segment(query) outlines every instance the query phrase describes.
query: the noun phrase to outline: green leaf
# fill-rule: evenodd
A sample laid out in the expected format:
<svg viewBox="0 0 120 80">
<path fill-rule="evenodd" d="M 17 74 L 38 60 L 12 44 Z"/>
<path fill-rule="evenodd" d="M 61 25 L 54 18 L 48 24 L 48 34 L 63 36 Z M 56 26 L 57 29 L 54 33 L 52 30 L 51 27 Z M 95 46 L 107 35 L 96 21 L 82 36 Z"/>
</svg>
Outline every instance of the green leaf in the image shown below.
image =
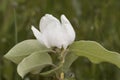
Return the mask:
<svg viewBox="0 0 120 80">
<path fill-rule="evenodd" d="M 72 64 L 78 57 L 78 55 L 70 53 L 68 53 L 65 58 L 65 63 L 63 65 L 63 71 L 66 72 L 70 69 L 69 68 Z"/>
<path fill-rule="evenodd" d="M 49 65 L 52 65 L 52 60 L 49 54 L 48 53 L 40 52 L 36 52 L 32 54 L 22 60 L 18 66 L 17 69 L 18 74 L 23 78 L 26 74 L 30 72 L 34 74 L 36 74 L 40 72 L 43 68 Z"/>
<path fill-rule="evenodd" d="M 19 43 L 14 46 L 4 57 L 12 61 L 17 64 L 24 58 L 31 54 L 32 53 L 37 51 L 41 51 L 42 50 L 43 51 L 48 49 L 42 45 L 36 40 L 32 39 L 34 40 L 26 40 Z"/>
<path fill-rule="evenodd" d="M 111 63 L 119 67 L 120 69 L 120 54 L 116 52 L 109 51 L 107 50 L 98 43 L 93 41 L 77 41 L 75 42 L 71 45 L 69 49 L 70 51 L 71 52 L 78 55 L 78 56 L 82 56 L 86 57 L 94 63 L 107 62 Z"/>
</svg>

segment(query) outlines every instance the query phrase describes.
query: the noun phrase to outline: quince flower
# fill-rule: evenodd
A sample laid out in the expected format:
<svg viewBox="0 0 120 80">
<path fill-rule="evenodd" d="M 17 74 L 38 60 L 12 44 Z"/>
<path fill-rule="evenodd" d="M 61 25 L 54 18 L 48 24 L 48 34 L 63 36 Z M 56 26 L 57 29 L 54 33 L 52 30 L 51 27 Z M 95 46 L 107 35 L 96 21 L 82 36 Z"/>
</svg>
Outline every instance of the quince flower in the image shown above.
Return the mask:
<svg viewBox="0 0 120 80">
<path fill-rule="evenodd" d="M 47 14 L 41 18 L 39 26 L 40 31 L 38 30 L 33 26 L 31 28 L 34 34 L 34 35 L 40 43 L 44 45 L 48 48 L 54 47 L 61 48 L 63 47 L 64 49 L 68 48 L 66 47 L 71 44 L 75 39 L 75 32 L 71 24 L 67 18 L 66 19 L 65 15 L 61 15 L 61 22 L 56 18 L 53 16 L 49 14 Z"/>
</svg>

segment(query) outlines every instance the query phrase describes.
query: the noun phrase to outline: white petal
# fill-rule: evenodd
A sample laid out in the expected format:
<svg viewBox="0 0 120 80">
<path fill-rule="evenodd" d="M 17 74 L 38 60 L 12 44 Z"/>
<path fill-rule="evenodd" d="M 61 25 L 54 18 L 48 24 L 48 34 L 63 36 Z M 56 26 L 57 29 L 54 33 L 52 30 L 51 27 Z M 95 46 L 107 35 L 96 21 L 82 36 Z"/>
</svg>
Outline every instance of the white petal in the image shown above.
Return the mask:
<svg viewBox="0 0 120 80">
<path fill-rule="evenodd" d="M 62 46 L 63 39 L 61 38 L 63 38 L 61 30 L 61 26 L 60 25 L 53 22 L 51 22 L 47 27 L 45 31 L 44 30 L 43 34 L 47 40 L 48 41 L 48 45 L 52 47 L 56 47 L 61 48 Z"/>
<path fill-rule="evenodd" d="M 31 28 L 34 34 L 34 35 L 39 42 L 49 48 L 50 48 L 50 47 L 47 42 L 43 35 L 42 35 L 40 31 L 38 31 L 33 25 Z"/>
<path fill-rule="evenodd" d="M 65 29 L 67 39 L 68 43 L 68 45 L 72 43 L 74 41 L 75 37 L 75 32 L 71 24 L 67 18 L 66 19 L 65 15 L 61 15 L 61 18 L 62 28 Z"/>
<path fill-rule="evenodd" d="M 42 33 L 47 27 L 51 27 L 47 25 L 51 24 L 51 22 L 56 24 L 60 24 L 59 20 L 51 15 L 49 14 L 47 14 L 41 18 L 40 22 L 39 27 Z M 55 25 L 54 27 L 56 27 Z"/>
</svg>

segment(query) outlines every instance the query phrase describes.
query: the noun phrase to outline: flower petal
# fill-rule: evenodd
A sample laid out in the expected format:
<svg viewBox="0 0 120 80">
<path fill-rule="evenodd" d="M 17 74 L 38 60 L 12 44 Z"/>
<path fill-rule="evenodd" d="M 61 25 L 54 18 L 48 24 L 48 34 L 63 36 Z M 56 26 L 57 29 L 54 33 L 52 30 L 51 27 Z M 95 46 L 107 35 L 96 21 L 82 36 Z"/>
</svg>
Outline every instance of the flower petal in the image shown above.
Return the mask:
<svg viewBox="0 0 120 80">
<path fill-rule="evenodd" d="M 67 43 L 70 44 L 74 41 L 75 37 L 75 32 L 71 24 L 67 18 L 66 19 L 65 15 L 61 15 L 61 18 L 62 28 L 66 29 L 65 30 L 67 35 L 65 36 L 67 37 L 69 38 L 67 38 L 69 42 Z"/>
<path fill-rule="evenodd" d="M 47 27 L 50 27 L 48 26 L 51 22 L 56 24 L 60 24 L 59 20 L 51 15 L 49 14 L 47 14 L 41 18 L 39 25 L 39 27 L 42 33 Z M 54 27 L 56 27 L 55 25 Z"/>
<path fill-rule="evenodd" d="M 73 28 L 68 19 L 63 15 L 61 17 L 61 24 L 58 19 L 49 14 L 47 14 L 41 18 L 40 22 L 39 27 L 41 31 L 40 33 L 36 28 L 32 27 L 33 32 L 36 38 L 43 44 L 48 48 L 53 47 L 63 48 L 62 47 L 65 49 L 67 48 L 67 46 L 73 42 L 75 38 L 75 33 Z"/>
<path fill-rule="evenodd" d="M 61 29 L 61 25 L 53 22 L 51 22 L 51 24 L 50 22 L 48 26 L 47 24 L 45 31 L 44 30 L 43 34 L 48 42 L 48 45 L 51 47 L 56 47 L 61 48 L 62 46 L 63 38 Z"/>
<path fill-rule="evenodd" d="M 40 31 L 38 31 L 33 25 L 31 28 L 34 34 L 34 35 L 39 42 L 49 48 L 50 48 L 50 47 L 47 42 L 43 35 L 42 35 Z"/>
</svg>

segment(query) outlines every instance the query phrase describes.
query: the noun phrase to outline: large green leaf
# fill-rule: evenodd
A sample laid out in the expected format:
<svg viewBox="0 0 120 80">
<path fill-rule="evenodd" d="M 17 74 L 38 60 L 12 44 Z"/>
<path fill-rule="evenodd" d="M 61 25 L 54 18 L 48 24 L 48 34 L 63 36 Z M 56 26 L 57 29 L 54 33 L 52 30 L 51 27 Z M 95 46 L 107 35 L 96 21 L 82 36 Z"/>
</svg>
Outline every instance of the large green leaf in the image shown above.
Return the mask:
<svg viewBox="0 0 120 80">
<path fill-rule="evenodd" d="M 107 50 L 98 43 L 93 41 L 77 41 L 75 42 L 71 45 L 69 49 L 70 51 L 71 52 L 80 56 L 82 56 L 86 57 L 94 63 L 107 62 L 114 64 L 120 68 L 120 54 L 116 52 L 109 51 Z"/>
<path fill-rule="evenodd" d="M 52 60 L 49 54 L 48 53 L 40 52 L 36 52 L 23 59 L 20 63 L 17 68 L 18 74 L 22 77 L 23 77 L 28 73 L 30 72 L 34 74 L 38 73 L 45 67 L 49 65 L 52 65 Z"/>
<path fill-rule="evenodd" d="M 34 52 L 42 50 L 43 51 L 48 49 L 42 45 L 36 40 L 32 39 L 34 40 L 26 40 L 19 43 L 14 46 L 4 57 L 12 61 L 17 64 L 24 58 Z"/>
</svg>

